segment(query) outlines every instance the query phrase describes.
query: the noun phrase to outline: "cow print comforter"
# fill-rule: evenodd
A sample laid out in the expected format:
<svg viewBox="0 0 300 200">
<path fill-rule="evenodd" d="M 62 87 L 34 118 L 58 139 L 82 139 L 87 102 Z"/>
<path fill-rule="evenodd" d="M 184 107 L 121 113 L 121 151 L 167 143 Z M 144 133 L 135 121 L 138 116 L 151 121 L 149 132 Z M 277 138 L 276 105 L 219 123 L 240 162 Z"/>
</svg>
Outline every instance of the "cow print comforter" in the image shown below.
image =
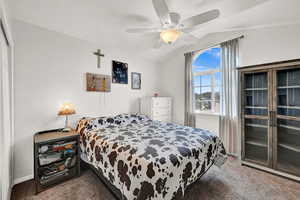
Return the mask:
<svg viewBox="0 0 300 200">
<path fill-rule="evenodd" d="M 139 115 L 128 115 L 124 114 L 113 117 L 104 117 L 89 119 L 83 119 L 78 122 L 77 130 L 81 136 L 81 146 L 82 152 L 86 155 L 89 162 L 102 173 L 105 178 L 113 185 L 129 200 L 142 200 L 146 199 L 157 200 L 165 199 L 167 200 L 176 199 L 184 195 L 185 188 L 201 177 L 208 169 L 213 164 L 219 159 L 225 162 L 226 158 L 226 153 L 222 143 L 219 138 L 210 132 L 205 130 L 156 121 L 149 120 L 147 117 Z"/>
</svg>

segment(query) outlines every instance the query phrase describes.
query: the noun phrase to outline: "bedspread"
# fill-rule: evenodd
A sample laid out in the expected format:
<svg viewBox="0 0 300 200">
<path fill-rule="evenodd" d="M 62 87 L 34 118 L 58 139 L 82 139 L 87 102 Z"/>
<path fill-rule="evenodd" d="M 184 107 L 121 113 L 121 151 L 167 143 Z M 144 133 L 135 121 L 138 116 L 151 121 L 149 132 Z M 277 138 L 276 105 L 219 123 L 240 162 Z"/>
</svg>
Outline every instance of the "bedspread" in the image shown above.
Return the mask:
<svg viewBox="0 0 300 200">
<path fill-rule="evenodd" d="M 78 124 L 77 129 L 81 136 L 81 146 L 82 152 L 86 154 L 90 163 L 101 172 L 106 179 L 113 185 L 129 200 L 136 199 L 150 199 L 154 200 L 163 199 L 175 199 L 179 196 L 182 196 L 187 186 L 199 179 L 217 159 L 219 164 L 226 161 L 226 153 L 222 143 L 218 137 L 209 131 L 179 125 L 175 124 L 149 120 L 147 117 L 139 115 L 128 115 L 124 114 L 113 117 L 105 117 L 85 119 L 80 120 Z"/>
</svg>

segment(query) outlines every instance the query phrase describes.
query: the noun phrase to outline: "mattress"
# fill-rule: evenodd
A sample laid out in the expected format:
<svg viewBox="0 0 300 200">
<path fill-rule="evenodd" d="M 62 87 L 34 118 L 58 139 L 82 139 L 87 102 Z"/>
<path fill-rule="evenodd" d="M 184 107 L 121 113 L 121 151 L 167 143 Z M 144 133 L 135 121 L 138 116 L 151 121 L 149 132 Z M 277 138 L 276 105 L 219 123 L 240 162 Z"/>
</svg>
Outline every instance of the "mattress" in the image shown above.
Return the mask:
<svg viewBox="0 0 300 200">
<path fill-rule="evenodd" d="M 77 130 L 80 134 L 81 140 L 81 150 L 86 156 L 86 160 L 91 164 L 113 185 L 118 189 L 125 198 L 129 200 L 136 199 L 150 199 L 154 200 L 163 199 L 170 200 L 183 196 L 186 188 L 191 184 L 196 181 L 214 164 L 222 165 L 226 159 L 226 152 L 220 139 L 210 131 L 183 126 L 172 123 L 165 123 L 157 121 L 153 121 L 146 117 L 141 115 L 130 115 L 125 114 L 112 117 L 88 118 L 80 120 L 77 126 Z"/>
</svg>

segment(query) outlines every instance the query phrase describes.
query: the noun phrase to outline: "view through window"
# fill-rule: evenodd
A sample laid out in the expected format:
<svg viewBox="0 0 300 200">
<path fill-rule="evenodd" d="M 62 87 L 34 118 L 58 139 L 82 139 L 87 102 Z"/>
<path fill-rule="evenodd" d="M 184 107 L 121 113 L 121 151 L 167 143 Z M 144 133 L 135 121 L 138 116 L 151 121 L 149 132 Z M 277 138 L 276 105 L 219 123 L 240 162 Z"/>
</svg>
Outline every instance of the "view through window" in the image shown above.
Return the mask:
<svg viewBox="0 0 300 200">
<path fill-rule="evenodd" d="M 194 102 L 194 106 L 195 112 L 200 112 L 219 113 L 220 101 L 221 74 L 220 70 L 221 60 L 221 47 L 214 47 L 201 52 L 194 60 L 193 63 L 193 84 Z"/>
</svg>

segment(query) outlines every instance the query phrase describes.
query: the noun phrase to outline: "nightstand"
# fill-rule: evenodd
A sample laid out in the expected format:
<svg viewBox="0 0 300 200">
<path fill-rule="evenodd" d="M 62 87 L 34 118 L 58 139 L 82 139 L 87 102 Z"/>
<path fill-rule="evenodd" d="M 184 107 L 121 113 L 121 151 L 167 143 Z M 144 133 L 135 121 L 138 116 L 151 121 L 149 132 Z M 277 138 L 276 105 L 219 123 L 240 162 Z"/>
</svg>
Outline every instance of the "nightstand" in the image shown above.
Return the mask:
<svg viewBox="0 0 300 200">
<path fill-rule="evenodd" d="M 73 130 L 69 132 L 62 132 L 58 129 L 49 131 L 39 132 L 34 135 L 34 177 L 36 188 L 36 193 L 43 191 L 49 187 L 53 186 L 64 181 L 80 175 L 80 151 L 79 142 L 80 138 L 78 133 Z"/>
</svg>

